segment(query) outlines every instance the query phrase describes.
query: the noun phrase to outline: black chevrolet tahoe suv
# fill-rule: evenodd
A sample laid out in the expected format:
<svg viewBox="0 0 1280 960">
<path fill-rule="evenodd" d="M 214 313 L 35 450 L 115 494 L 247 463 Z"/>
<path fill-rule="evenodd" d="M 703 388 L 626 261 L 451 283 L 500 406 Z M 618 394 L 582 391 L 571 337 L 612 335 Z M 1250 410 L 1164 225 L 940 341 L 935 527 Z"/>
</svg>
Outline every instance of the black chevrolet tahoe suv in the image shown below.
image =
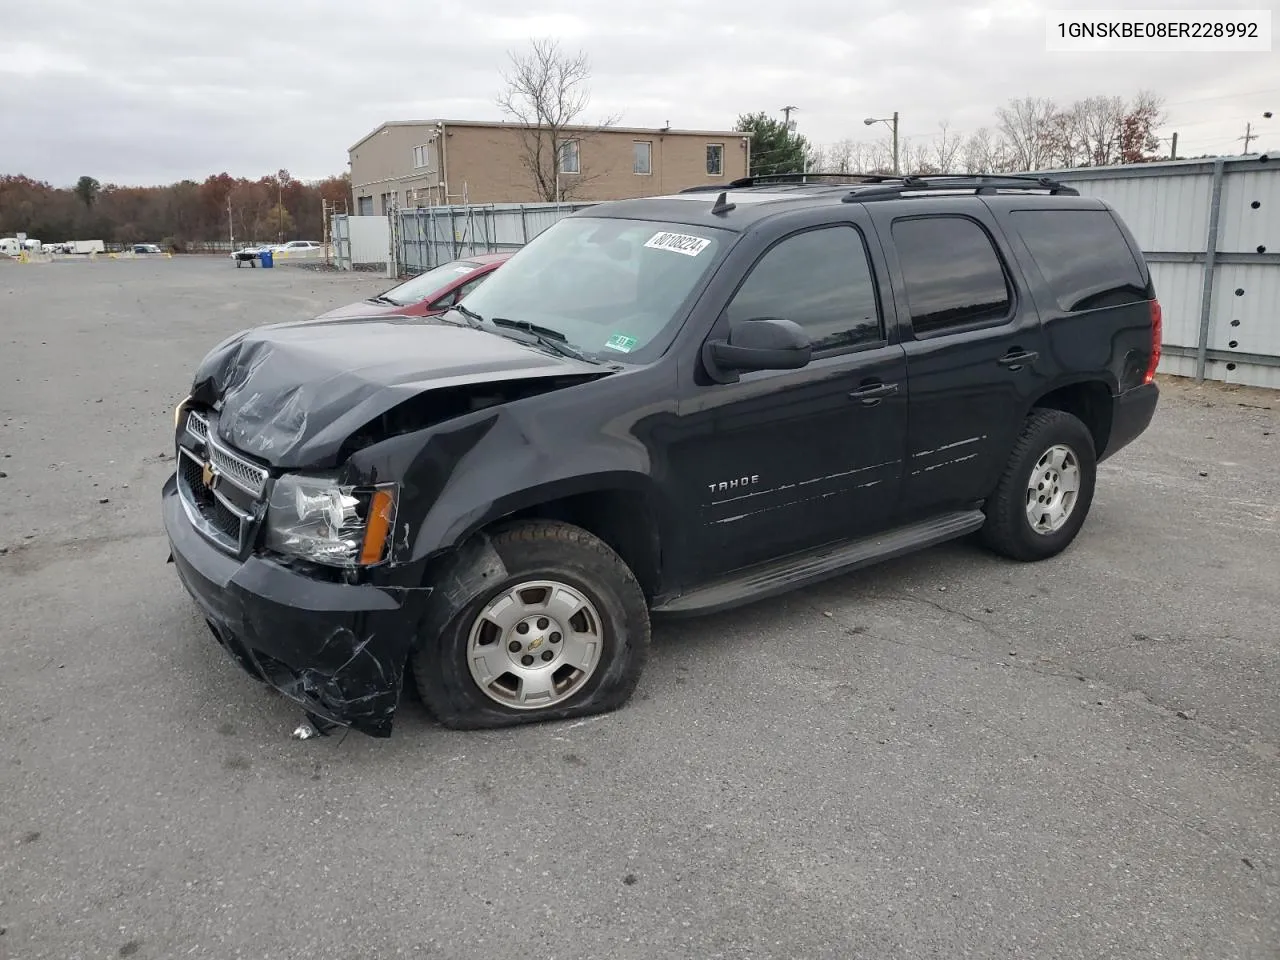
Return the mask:
<svg viewBox="0 0 1280 960">
<path fill-rule="evenodd" d="M 558 221 L 531 241 L 462 304 L 439 318 L 382 317 L 275 324 L 232 336 L 208 353 L 175 417 L 177 467 L 161 496 L 172 562 L 217 639 L 248 672 L 300 703 L 312 721 L 388 737 L 402 689 L 412 678 L 432 715 L 449 728 L 492 727 L 615 710 L 633 694 L 650 646 L 650 615 L 715 612 L 973 533 L 1002 556 L 1029 562 L 1055 556 L 1076 538 L 1090 508 L 1098 465 L 1145 431 L 1156 408 L 1162 318 L 1149 271 L 1131 233 L 1107 205 L 1047 179 L 992 177 L 746 179 L 659 197 L 599 203 Z"/>
</svg>

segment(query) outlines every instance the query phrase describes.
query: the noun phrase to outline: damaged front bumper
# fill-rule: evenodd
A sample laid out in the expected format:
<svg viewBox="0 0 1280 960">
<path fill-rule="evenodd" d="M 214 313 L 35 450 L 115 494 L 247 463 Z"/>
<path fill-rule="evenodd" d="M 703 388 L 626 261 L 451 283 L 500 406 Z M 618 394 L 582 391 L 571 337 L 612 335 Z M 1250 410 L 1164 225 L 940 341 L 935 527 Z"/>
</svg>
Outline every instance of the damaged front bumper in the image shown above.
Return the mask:
<svg viewBox="0 0 1280 960">
<path fill-rule="evenodd" d="M 406 662 L 429 590 L 329 582 L 315 578 L 267 558 L 250 554 L 244 561 L 217 548 L 194 527 L 181 500 L 175 475 L 163 486 L 163 518 L 175 567 L 184 586 L 200 608 L 218 642 L 229 651 L 244 670 L 294 700 L 317 717 L 377 737 L 389 737 L 403 682 Z"/>
</svg>

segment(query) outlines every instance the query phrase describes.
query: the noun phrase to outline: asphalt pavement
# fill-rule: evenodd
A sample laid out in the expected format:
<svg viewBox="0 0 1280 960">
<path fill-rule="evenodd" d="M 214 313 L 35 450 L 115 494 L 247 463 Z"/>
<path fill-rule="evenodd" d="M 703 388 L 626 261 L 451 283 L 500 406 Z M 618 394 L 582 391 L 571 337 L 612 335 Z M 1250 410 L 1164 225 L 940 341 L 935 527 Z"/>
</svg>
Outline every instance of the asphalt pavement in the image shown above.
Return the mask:
<svg viewBox="0 0 1280 960">
<path fill-rule="evenodd" d="M 1152 430 L 1102 468 L 1092 515 L 1074 547 L 1051 562 L 1018 566 L 959 542 L 724 615 L 657 626 L 653 656 L 632 705 L 601 718 L 501 732 L 457 733 L 434 727 L 416 701 L 404 705 L 391 740 L 353 735 L 291 741 L 300 710 L 246 678 L 212 641 L 169 565 L 159 515 L 159 488 L 171 469 L 172 411 L 205 351 L 244 326 L 304 317 L 385 289 L 387 279 L 286 267 L 238 272 L 224 257 L 0 266 L 0 959 L 249 958 L 732 958 L 1280 958 L 1280 393 L 1168 381 Z"/>
</svg>

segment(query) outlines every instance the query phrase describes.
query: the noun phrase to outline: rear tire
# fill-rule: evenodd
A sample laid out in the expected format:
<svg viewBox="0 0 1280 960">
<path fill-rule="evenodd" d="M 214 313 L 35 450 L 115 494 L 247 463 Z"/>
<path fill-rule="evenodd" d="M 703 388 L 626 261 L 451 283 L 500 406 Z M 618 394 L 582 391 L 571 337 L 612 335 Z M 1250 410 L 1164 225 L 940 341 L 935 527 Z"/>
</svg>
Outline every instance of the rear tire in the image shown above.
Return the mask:
<svg viewBox="0 0 1280 960">
<path fill-rule="evenodd" d="M 470 599 L 436 637 L 429 637 L 411 658 L 410 668 L 426 709 L 445 727 L 464 730 L 504 727 L 611 712 L 626 704 L 635 690 L 649 652 L 650 628 L 646 599 L 632 572 L 612 549 L 585 530 L 568 524 L 539 521 L 521 523 L 494 534 L 490 540 L 508 574 Z"/>
<path fill-rule="evenodd" d="M 1090 430 L 1076 417 L 1055 409 L 1035 409 L 1027 418 L 1012 451 L 1002 478 L 985 506 L 986 522 L 981 531 L 982 541 L 994 552 L 1017 561 L 1032 562 L 1055 556 L 1072 543 L 1088 516 L 1096 483 L 1096 455 Z"/>
</svg>

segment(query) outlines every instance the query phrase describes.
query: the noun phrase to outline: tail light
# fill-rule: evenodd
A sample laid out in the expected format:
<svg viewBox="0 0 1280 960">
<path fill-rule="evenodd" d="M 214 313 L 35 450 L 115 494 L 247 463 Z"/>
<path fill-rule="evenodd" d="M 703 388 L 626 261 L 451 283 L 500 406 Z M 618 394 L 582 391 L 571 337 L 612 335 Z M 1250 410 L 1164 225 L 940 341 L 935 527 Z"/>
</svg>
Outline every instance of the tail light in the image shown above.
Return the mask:
<svg viewBox="0 0 1280 960">
<path fill-rule="evenodd" d="M 1162 334 L 1162 310 L 1158 300 L 1152 299 L 1150 303 L 1151 329 L 1151 353 L 1149 363 L 1143 379 L 1144 385 L 1153 382 L 1161 356 Z"/>
</svg>

